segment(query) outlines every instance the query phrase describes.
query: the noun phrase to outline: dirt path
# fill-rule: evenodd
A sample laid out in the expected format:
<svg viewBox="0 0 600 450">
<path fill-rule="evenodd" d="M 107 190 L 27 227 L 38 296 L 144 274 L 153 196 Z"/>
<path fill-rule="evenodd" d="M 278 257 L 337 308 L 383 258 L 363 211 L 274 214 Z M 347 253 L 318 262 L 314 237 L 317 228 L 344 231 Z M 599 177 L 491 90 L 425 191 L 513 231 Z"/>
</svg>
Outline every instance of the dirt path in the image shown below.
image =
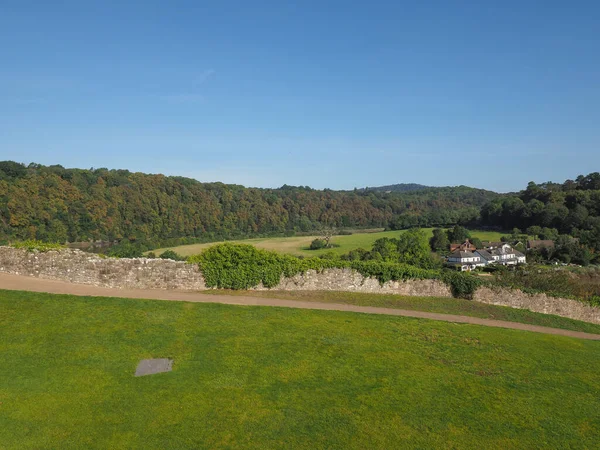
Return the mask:
<svg viewBox="0 0 600 450">
<path fill-rule="evenodd" d="M 0 273 L 0 289 L 29 291 L 71 295 L 134 298 L 207 303 L 216 303 L 251 306 L 270 306 L 322 310 L 345 311 L 361 313 L 378 314 L 419 318 L 458 323 L 463 323 L 521 330 L 579 338 L 593 340 L 600 340 L 600 334 L 595 334 L 510 322 L 466 316 L 388 308 L 325 303 L 240 296 L 211 295 L 194 292 L 163 290 L 119 289 L 101 287 L 16 275 Z"/>
</svg>

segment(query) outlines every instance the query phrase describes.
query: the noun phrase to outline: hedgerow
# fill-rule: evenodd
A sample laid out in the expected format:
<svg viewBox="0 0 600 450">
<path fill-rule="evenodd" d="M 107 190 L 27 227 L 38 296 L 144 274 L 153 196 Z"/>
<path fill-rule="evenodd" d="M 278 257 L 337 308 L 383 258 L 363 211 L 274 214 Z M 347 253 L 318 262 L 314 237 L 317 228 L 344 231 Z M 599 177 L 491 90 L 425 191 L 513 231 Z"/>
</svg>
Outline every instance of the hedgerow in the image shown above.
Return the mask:
<svg viewBox="0 0 600 450">
<path fill-rule="evenodd" d="M 188 262 L 197 263 L 204 276 L 206 285 L 210 287 L 229 289 L 248 289 L 261 284 L 266 287 L 275 287 L 280 281 L 281 277 L 290 277 L 311 270 L 319 272 L 331 268 L 351 268 L 366 277 L 374 277 L 382 284 L 388 281 L 415 279 L 439 279 L 447 283 L 455 296 L 470 298 L 478 285 L 478 280 L 473 275 L 457 273 L 447 274 L 439 270 L 424 269 L 406 264 L 377 261 L 350 261 L 338 259 L 307 258 L 303 259 L 260 249 L 250 245 L 223 243 L 209 248 L 200 254 L 189 258 Z"/>
<path fill-rule="evenodd" d="M 12 247 L 19 249 L 25 249 L 30 252 L 36 251 L 41 252 L 45 252 L 53 250 L 57 250 L 65 248 L 65 246 L 61 244 L 57 243 L 50 243 L 32 239 L 11 244 Z"/>
<path fill-rule="evenodd" d="M 457 298 L 472 299 L 478 287 L 482 285 L 481 280 L 469 273 L 448 270 L 443 272 L 442 273 L 442 279 L 450 288 L 453 296 Z"/>
</svg>

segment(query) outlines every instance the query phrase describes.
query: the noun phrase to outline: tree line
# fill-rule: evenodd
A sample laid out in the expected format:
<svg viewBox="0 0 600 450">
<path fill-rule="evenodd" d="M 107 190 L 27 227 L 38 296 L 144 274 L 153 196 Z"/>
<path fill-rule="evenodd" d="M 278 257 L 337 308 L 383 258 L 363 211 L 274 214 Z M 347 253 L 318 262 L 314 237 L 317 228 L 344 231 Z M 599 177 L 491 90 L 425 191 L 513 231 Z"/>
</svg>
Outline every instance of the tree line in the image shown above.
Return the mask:
<svg viewBox="0 0 600 450">
<path fill-rule="evenodd" d="M 547 183 L 537 184 L 531 181 L 526 189 L 517 194 L 503 196 L 492 200 L 482 207 L 480 223 L 484 225 L 495 225 L 507 230 L 523 231 L 530 236 L 536 236 L 541 239 L 549 239 L 558 243 L 559 251 L 549 249 L 543 250 L 547 257 L 560 256 L 564 259 L 586 262 L 597 259 L 600 252 L 600 173 L 596 172 L 586 176 L 580 175 L 574 180 L 568 180 L 563 183 Z"/>
<path fill-rule="evenodd" d="M 266 235 L 292 235 L 297 232 L 311 232 L 325 226 L 341 228 L 358 228 L 379 227 L 393 229 L 449 225 L 477 221 L 481 206 L 499 195 L 489 191 L 464 187 L 429 188 L 422 191 L 396 192 L 315 190 L 308 187 L 283 186 L 277 189 L 248 188 L 220 183 L 204 183 L 188 178 L 130 172 L 126 170 L 90 169 L 67 169 L 59 165 L 49 166 L 34 164 L 25 165 L 10 161 L 0 162 L 0 241 L 36 239 L 52 242 L 77 242 L 94 240 L 144 242 L 149 248 L 163 244 L 187 243 Z"/>
</svg>

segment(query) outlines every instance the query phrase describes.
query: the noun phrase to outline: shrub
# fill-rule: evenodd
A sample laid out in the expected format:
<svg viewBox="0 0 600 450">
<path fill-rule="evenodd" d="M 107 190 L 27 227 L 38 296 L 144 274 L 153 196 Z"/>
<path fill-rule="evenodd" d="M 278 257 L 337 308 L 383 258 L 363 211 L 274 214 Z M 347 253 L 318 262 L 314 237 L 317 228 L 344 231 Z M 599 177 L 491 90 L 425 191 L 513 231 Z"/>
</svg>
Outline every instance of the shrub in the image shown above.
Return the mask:
<svg viewBox="0 0 600 450">
<path fill-rule="evenodd" d="M 494 274 L 493 285 L 521 290 L 530 293 L 545 293 L 551 296 L 572 298 L 584 301 L 596 306 L 600 305 L 600 279 L 598 271 L 592 268 L 583 268 L 576 270 L 548 268 L 530 266 L 526 267 L 519 267 L 513 270 L 502 270 Z"/>
<path fill-rule="evenodd" d="M 41 252 L 45 252 L 53 250 L 57 250 L 65 248 L 65 246 L 61 244 L 57 243 L 52 243 L 44 242 L 37 240 L 28 240 L 20 242 L 14 243 L 10 246 L 20 249 L 25 249 L 30 252 L 37 251 Z"/>
<path fill-rule="evenodd" d="M 278 284 L 283 273 L 291 273 L 290 265 L 298 260 L 292 257 L 258 249 L 250 245 L 242 244 L 237 245 L 228 243 L 224 243 L 210 247 L 199 255 L 191 257 L 189 262 L 197 262 L 204 276 L 206 285 L 210 287 L 233 289 L 247 289 L 262 284 L 267 287 L 272 287 Z"/>
<path fill-rule="evenodd" d="M 312 250 L 316 250 L 323 249 L 327 247 L 327 244 L 325 240 L 321 239 L 314 239 L 311 243 L 309 249 Z"/>
<path fill-rule="evenodd" d="M 177 261 L 185 261 L 186 259 L 184 256 L 180 255 L 174 251 L 172 250 L 165 250 L 159 257 L 159 258 L 164 259 L 169 259 Z"/>
<path fill-rule="evenodd" d="M 106 251 L 106 255 L 111 257 L 126 258 L 139 258 L 143 256 L 143 253 L 147 248 L 141 244 L 137 243 L 133 243 L 129 241 L 123 241 L 116 245 L 111 247 Z"/>
<path fill-rule="evenodd" d="M 209 248 L 200 254 L 190 257 L 188 261 L 199 265 L 208 287 L 235 289 L 246 289 L 254 287 L 262 283 L 266 287 L 273 287 L 278 284 L 282 276 L 289 277 L 311 270 L 320 271 L 330 268 L 352 268 L 367 277 L 375 277 L 382 283 L 393 280 L 439 278 L 439 271 L 423 269 L 405 264 L 394 263 L 379 261 L 345 261 L 338 258 L 327 259 L 319 258 L 308 258 L 302 259 L 289 255 L 282 255 L 274 252 L 258 249 L 250 245 L 223 243 Z"/>
<path fill-rule="evenodd" d="M 449 270 L 443 272 L 442 278 L 445 283 L 448 284 L 451 290 L 453 297 L 457 298 L 472 299 L 475 292 L 482 282 L 475 276 L 469 273 L 453 271 Z"/>
</svg>

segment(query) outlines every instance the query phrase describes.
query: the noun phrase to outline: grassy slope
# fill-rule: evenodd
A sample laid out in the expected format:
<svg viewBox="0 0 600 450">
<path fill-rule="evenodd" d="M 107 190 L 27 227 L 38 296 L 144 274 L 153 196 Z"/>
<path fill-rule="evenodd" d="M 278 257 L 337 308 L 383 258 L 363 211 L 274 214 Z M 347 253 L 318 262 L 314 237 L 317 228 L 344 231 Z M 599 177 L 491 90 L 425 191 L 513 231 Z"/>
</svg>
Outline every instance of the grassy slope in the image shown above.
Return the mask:
<svg viewBox="0 0 600 450">
<path fill-rule="evenodd" d="M 311 256 L 315 256 L 332 251 L 338 254 L 342 254 L 361 247 L 366 249 L 370 249 L 374 241 L 383 237 L 396 237 L 404 231 L 386 231 L 375 233 L 363 233 L 357 232 L 348 236 L 335 236 L 331 242 L 339 246 L 328 250 L 308 251 L 311 241 L 319 236 L 286 237 L 282 238 L 264 238 L 230 241 L 236 243 L 245 243 L 254 245 L 257 247 L 296 255 Z M 205 244 L 196 244 L 169 248 L 184 256 L 199 254 L 202 250 L 216 244 L 214 243 L 209 243 Z M 482 240 L 494 240 L 499 241 L 503 234 L 498 232 L 484 231 L 472 231 L 473 237 L 478 237 Z M 159 255 L 168 248 L 154 250 L 155 254 Z M 433 228 L 424 229 L 430 236 Z"/>
<path fill-rule="evenodd" d="M 259 291 L 209 290 L 203 293 L 215 295 L 250 296 L 316 302 L 333 303 L 392 308 L 469 316 L 529 324 L 578 331 L 600 334 L 600 325 L 580 321 L 553 315 L 537 313 L 527 310 L 487 304 L 463 299 L 440 297 L 401 296 L 392 294 L 380 294 L 328 291 L 283 291 L 279 290 Z"/>
<path fill-rule="evenodd" d="M 53 448 L 390 448 L 594 448 L 600 440 L 600 343 L 542 334 L 403 318 L 335 312 L 117 299 L 86 298 L 0 291 L 0 447 L 4 449 Z M 174 357 L 174 372 L 139 378 L 132 376 L 139 358 Z"/>
</svg>

